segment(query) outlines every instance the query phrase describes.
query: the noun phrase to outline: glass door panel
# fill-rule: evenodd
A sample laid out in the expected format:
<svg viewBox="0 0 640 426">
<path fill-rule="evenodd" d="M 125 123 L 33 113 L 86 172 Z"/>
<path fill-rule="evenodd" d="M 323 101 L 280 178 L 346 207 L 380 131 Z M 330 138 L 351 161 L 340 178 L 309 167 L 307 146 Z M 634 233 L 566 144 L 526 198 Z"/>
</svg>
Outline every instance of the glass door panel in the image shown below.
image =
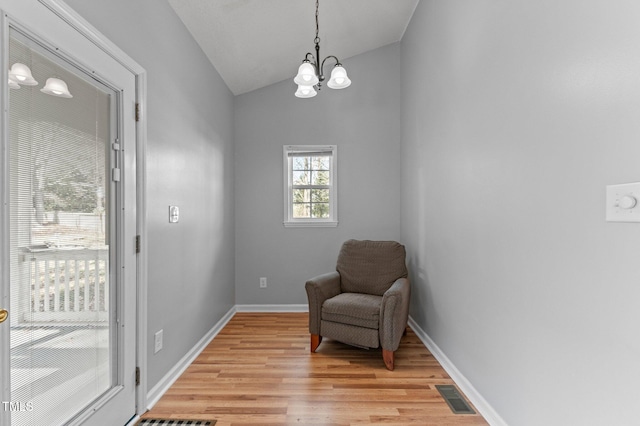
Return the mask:
<svg viewBox="0 0 640 426">
<path fill-rule="evenodd" d="M 10 333 L 11 425 L 55 425 L 67 422 L 115 385 L 117 376 L 117 341 L 115 322 L 117 284 L 114 279 L 116 221 L 114 200 L 115 190 L 110 175 L 115 155 L 110 142 L 117 131 L 115 93 L 48 52 L 23 35 L 11 28 L 9 46 L 9 164 L 10 186 Z"/>
</svg>

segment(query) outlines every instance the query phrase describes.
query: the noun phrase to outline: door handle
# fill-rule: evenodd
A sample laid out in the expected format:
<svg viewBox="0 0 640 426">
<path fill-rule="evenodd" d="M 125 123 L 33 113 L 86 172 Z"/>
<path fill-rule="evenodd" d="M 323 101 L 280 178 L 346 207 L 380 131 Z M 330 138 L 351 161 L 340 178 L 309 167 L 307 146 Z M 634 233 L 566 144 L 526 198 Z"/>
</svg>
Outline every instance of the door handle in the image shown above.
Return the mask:
<svg viewBox="0 0 640 426">
<path fill-rule="evenodd" d="M 0 323 L 4 322 L 8 317 L 8 311 L 4 309 L 0 309 Z"/>
</svg>

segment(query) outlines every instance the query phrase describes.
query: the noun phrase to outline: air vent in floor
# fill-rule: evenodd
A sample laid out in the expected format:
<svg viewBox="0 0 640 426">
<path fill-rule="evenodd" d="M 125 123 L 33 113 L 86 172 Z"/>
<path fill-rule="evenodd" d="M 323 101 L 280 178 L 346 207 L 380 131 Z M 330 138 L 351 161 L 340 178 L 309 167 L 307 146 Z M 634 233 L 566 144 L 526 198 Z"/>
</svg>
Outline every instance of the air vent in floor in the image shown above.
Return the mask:
<svg viewBox="0 0 640 426">
<path fill-rule="evenodd" d="M 475 412 L 468 404 L 464 398 L 459 392 L 455 386 L 451 385 L 436 385 L 436 388 L 445 400 L 455 415 L 456 414 L 475 414 Z"/>
</svg>

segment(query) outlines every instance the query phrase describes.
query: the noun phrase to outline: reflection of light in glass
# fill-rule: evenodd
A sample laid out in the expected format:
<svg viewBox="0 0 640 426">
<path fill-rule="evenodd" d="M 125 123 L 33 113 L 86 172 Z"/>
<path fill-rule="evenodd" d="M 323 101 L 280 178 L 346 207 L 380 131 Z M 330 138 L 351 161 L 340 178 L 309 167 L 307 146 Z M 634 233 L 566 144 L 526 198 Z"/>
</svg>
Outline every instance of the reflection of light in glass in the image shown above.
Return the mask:
<svg viewBox="0 0 640 426">
<path fill-rule="evenodd" d="M 56 78 L 48 78 L 46 82 L 45 87 L 40 90 L 42 92 L 54 96 L 65 98 L 70 98 L 74 97 L 70 94 L 67 85 L 63 80 Z"/>
<path fill-rule="evenodd" d="M 10 77 L 9 76 L 8 81 L 9 88 L 14 89 L 20 89 L 20 85 Z"/>
<path fill-rule="evenodd" d="M 26 65 L 21 63 L 15 62 L 12 66 L 9 72 L 9 77 L 16 82 L 21 85 L 25 85 L 32 86 L 39 84 L 33 77 L 30 68 Z"/>
</svg>

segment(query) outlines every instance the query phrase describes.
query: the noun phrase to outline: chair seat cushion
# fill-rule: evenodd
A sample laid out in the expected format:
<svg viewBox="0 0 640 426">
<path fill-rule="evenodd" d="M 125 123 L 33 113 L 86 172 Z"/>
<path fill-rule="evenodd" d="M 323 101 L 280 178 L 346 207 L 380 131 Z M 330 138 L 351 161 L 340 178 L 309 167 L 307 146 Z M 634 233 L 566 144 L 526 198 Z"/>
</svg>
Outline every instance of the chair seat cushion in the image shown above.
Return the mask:
<svg viewBox="0 0 640 426">
<path fill-rule="evenodd" d="M 342 293 L 325 301 L 322 306 L 322 320 L 335 322 L 373 329 L 379 329 L 380 309 L 383 297 L 374 295 L 355 293 Z"/>
</svg>

